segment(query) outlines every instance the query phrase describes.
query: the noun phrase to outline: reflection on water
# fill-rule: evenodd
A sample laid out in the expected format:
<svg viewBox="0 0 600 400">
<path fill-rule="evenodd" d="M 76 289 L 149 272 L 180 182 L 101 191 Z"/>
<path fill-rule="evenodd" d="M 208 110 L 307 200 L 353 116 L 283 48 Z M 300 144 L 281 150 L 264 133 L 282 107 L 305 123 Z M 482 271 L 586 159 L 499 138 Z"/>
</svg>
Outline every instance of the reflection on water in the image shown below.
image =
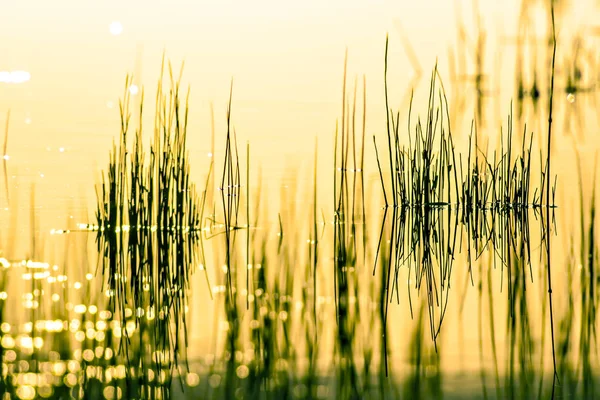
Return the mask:
<svg viewBox="0 0 600 400">
<path fill-rule="evenodd" d="M 31 78 L 31 74 L 26 71 L 20 71 L 0 71 L 0 83 L 17 84 L 28 82 Z"/>
<path fill-rule="evenodd" d="M 17 297 L 5 284 L 0 293 L 2 322 L 0 329 L 2 333 L 0 351 L 3 360 L 0 390 L 23 399 L 45 398 L 82 397 L 83 390 L 89 398 L 138 398 L 142 384 L 147 385 L 145 393 L 158 392 L 173 372 L 163 367 L 142 369 L 129 363 L 123 363 L 124 359 L 118 344 L 135 336 L 142 319 L 152 321 L 155 317 L 151 309 L 147 310 L 124 308 L 124 318 L 116 318 L 113 311 L 103 309 L 104 299 L 97 297 L 98 304 L 89 300 L 90 289 L 96 282 L 92 274 L 87 274 L 85 282 L 71 282 L 66 275 L 61 274 L 59 266 L 45 263 L 29 261 L 10 262 L 2 258 L 2 282 L 27 281 L 27 288 Z M 183 375 L 185 384 L 190 387 L 198 386 L 199 380 L 197 373 L 190 372 Z M 8 312 L 10 318 L 3 318 L 8 309 L 19 309 L 18 313 Z M 86 305 L 79 302 L 87 300 Z"/>
<path fill-rule="evenodd" d="M 508 117 L 495 129 L 493 77 L 486 73 L 487 26 L 477 17 L 475 40 L 470 40 L 461 21 L 459 45 L 451 51 L 452 77 L 445 87 L 436 64 L 427 87 L 406 93 L 399 111 L 392 104 L 387 42 L 384 63 L 385 130 L 370 138 L 366 78 L 352 80 L 344 65 L 341 114 L 335 129 L 332 154 L 324 154 L 322 141 L 317 142 L 307 170 L 289 170 L 277 199 L 267 186 L 255 155 L 261 151 L 235 131 L 236 91 L 232 84 L 223 133 L 215 136 L 224 145 L 215 151 L 213 132 L 204 180 L 196 187 L 190 171 L 197 158 L 188 148 L 188 92 L 180 84 L 181 73 L 165 62 L 156 94 L 127 78 L 119 107 L 120 127 L 103 174 L 97 183 L 95 219 L 51 230 L 51 246 L 35 233 L 38 223 L 32 194 L 30 252 L 23 260 L 13 256 L 18 224 L 13 220 L 0 259 L 0 388 L 3 398 L 191 398 L 502 398 L 597 397 L 596 327 L 600 277 L 594 171 L 585 148 L 564 146 L 594 129 L 597 119 L 598 62 L 592 57 L 593 41 L 578 33 L 570 49 L 561 48 L 556 75 L 554 137 L 548 147 L 547 131 L 551 48 L 529 39 L 530 2 L 524 2 L 519 22 L 513 103 L 499 107 Z M 20 71 L 0 73 L 1 82 L 24 81 Z M 54 244 L 64 244 L 63 263 L 36 261 L 58 259 Z M 108 31 L 115 36 L 125 33 L 122 23 L 113 21 Z M 154 99 L 153 126 L 142 117 Z M 94 236 L 96 254 L 88 258 L 87 249 Z M 552 169 L 546 149 L 553 146 Z"/>
</svg>

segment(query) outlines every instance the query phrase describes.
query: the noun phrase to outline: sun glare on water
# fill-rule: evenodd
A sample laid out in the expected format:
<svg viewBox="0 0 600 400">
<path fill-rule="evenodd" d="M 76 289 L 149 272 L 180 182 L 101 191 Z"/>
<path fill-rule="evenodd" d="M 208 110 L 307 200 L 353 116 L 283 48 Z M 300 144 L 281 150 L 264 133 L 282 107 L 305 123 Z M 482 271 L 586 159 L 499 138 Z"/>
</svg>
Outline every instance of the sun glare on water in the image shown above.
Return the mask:
<svg viewBox="0 0 600 400">
<path fill-rule="evenodd" d="M 118 21 L 114 21 L 110 23 L 109 27 L 109 31 L 112 35 L 116 36 L 120 35 L 123 31 L 123 27 L 121 23 Z"/>
<path fill-rule="evenodd" d="M 0 83 L 18 84 L 28 82 L 31 78 L 30 72 L 25 71 L 0 71 Z"/>
</svg>

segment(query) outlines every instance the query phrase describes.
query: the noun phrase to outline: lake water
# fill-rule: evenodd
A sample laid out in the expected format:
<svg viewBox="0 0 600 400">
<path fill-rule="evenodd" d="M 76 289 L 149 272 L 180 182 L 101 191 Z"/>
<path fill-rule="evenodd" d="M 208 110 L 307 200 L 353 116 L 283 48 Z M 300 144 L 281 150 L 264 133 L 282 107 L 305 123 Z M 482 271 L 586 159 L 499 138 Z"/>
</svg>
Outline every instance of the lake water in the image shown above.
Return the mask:
<svg viewBox="0 0 600 400">
<path fill-rule="evenodd" d="M 23 1 L 4 4 L 0 22 L 0 127 L 9 122 L 0 200 L 2 365 L 0 389 L 21 398 L 74 396 L 207 398 L 334 398 L 379 397 L 520 398 L 564 396 L 595 399 L 598 362 L 595 337 L 599 271 L 594 193 L 598 144 L 600 71 L 600 3 L 555 1 L 557 45 L 553 107 L 551 181 L 554 207 L 549 209 L 542 174 L 546 160 L 552 48 L 550 9 L 544 1 L 482 2 L 429 0 L 410 5 L 386 0 L 284 3 L 276 2 L 105 2 L 95 5 L 66 0 L 58 2 Z M 163 53 L 177 77 L 183 62 L 182 102 L 190 86 L 187 144 L 190 180 L 196 183 L 196 204 L 205 204 L 198 237 L 163 233 L 164 224 L 149 217 L 139 234 L 146 244 L 123 245 L 95 232 L 98 189 L 114 142 L 120 143 L 120 102 L 127 94 L 132 111 L 130 140 L 141 119 L 137 111 L 143 99 L 142 140 L 147 156 L 155 125 L 155 100 Z M 426 168 L 424 148 L 390 158 L 384 85 L 386 34 L 389 38 L 387 82 L 390 108 L 398 113 L 398 149 L 415 149 L 418 117 L 425 133 L 431 72 L 437 64 L 449 106 L 435 94 L 442 126 L 450 122 L 455 159 L 437 141 L 449 132 L 436 131 L 435 164 L 446 185 L 415 199 L 429 181 L 416 179 Z M 227 110 L 231 86 L 231 141 L 237 141 L 237 154 L 227 153 Z M 485 200 L 468 211 L 458 190 Z M 390 198 L 404 199 L 399 182 L 406 182 L 407 204 L 393 204 Z M 127 334 L 130 359 L 117 352 Z M 359 164 L 365 111 L 364 169 Z M 525 181 L 531 190 L 519 204 L 519 188 Z M 182 282 L 188 261 L 197 270 Z M 389 165 L 406 160 L 400 176 Z M 183 366 L 183 351 L 188 350 L 189 370 Z M 163 93 L 169 96 L 168 66 Z M 154 250 L 166 258 L 146 259 Z M 527 174 L 519 159 L 532 162 Z M 509 114 L 514 130 L 507 140 Z M 385 208 L 382 179 L 390 207 Z M 145 256 L 132 261 L 135 250 Z M 548 295 L 550 269 L 552 304 Z"/>
</svg>

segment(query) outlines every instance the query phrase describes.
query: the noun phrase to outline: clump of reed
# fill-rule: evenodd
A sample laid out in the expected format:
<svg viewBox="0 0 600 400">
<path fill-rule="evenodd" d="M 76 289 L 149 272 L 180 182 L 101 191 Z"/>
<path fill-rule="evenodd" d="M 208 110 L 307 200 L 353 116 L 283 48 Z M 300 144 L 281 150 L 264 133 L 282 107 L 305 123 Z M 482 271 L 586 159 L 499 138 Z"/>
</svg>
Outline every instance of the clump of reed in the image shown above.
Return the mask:
<svg viewBox="0 0 600 400">
<path fill-rule="evenodd" d="M 388 98 L 387 75 L 387 60 L 388 44 L 386 40 L 385 71 L 385 85 L 387 128 L 387 153 L 390 175 L 386 180 L 382 171 L 383 155 L 375 147 L 385 204 L 395 209 L 394 214 L 398 219 L 391 232 L 394 252 L 390 260 L 394 260 L 389 273 L 397 276 L 400 266 L 406 264 L 415 275 L 417 291 L 424 281 L 430 302 L 431 335 L 434 341 L 445 312 L 444 300 L 450 285 L 450 275 L 455 254 L 462 249 L 457 237 L 459 224 L 467 230 L 466 239 L 470 274 L 472 270 L 472 261 L 478 258 L 487 247 L 494 250 L 508 271 L 510 285 L 512 272 L 510 250 L 507 246 L 506 235 L 513 237 L 510 232 L 521 231 L 528 223 L 528 210 L 554 206 L 555 186 L 546 194 L 550 182 L 548 165 L 541 166 L 536 170 L 532 163 L 532 134 L 528 136 L 526 124 L 520 139 L 520 146 L 515 146 L 516 136 L 513 132 L 512 110 L 508 117 L 506 133 L 501 131 L 499 151 L 494 150 L 491 154 L 483 147 L 476 124 L 472 123 L 466 153 L 458 152 L 455 146 L 448 100 L 436 65 L 431 75 L 426 117 L 413 123 L 412 114 L 413 103 L 411 99 L 408 115 L 407 145 L 402 145 L 400 130 L 400 112 L 390 110 Z M 530 264 L 530 247 L 528 235 L 523 235 L 519 253 L 524 267 Z M 456 218 L 447 217 L 443 226 L 437 212 L 440 208 L 455 214 Z M 537 175 L 541 176 L 540 188 L 533 188 L 533 179 Z M 441 309 L 435 318 L 434 303 Z M 393 292 L 395 286 L 387 284 L 387 291 Z M 509 297 L 516 293 L 509 287 Z"/>
<path fill-rule="evenodd" d="M 357 82 L 355 81 L 352 99 L 347 98 L 346 87 L 346 60 L 344 66 L 342 93 L 342 110 L 341 119 L 336 126 L 334 158 L 334 185 L 333 256 L 333 275 L 336 316 L 335 355 L 337 374 L 336 396 L 343 398 L 353 398 L 363 393 L 368 386 L 369 376 L 364 377 L 360 374 L 356 364 L 359 342 L 359 322 L 362 318 L 360 299 L 361 293 L 360 270 L 364 269 L 366 248 L 364 177 L 363 173 L 364 159 L 364 145 L 366 130 L 365 108 L 363 107 L 362 129 L 357 127 Z M 362 133 L 360 143 L 357 144 L 357 132 L 359 128 Z M 363 79 L 363 93 L 367 92 Z"/>
<path fill-rule="evenodd" d="M 388 102 L 387 73 L 387 54 L 388 44 L 386 40 L 385 79 L 387 130 L 387 153 L 391 175 L 389 179 L 382 181 L 386 206 L 403 207 L 452 207 L 462 209 L 463 214 L 494 209 L 499 211 L 518 208 L 538 208 L 542 206 L 541 188 L 532 188 L 532 140 L 533 135 L 527 136 L 527 125 L 523 129 L 520 148 L 514 148 L 515 136 L 513 129 L 512 107 L 508 119 L 506 135 L 501 131 L 500 151 L 488 155 L 482 144 L 475 122 L 471 126 L 466 154 L 456 151 L 451 125 L 449 106 L 444 87 L 436 65 L 431 75 L 426 117 L 422 120 L 419 116 L 413 127 L 412 114 L 413 105 L 412 96 L 408 113 L 407 145 L 403 145 L 400 130 L 400 112 L 391 110 Z M 540 166 L 540 176 L 545 177 L 544 172 Z M 543 179 L 542 186 L 547 182 Z"/>
<path fill-rule="evenodd" d="M 102 274 L 104 278 L 104 291 L 115 320 L 120 321 L 123 331 L 119 346 L 119 354 L 139 372 L 135 374 L 141 379 L 140 386 L 148 379 L 146 371 L 151 368 L 159 373 L 165 387 L 169 388 L 171 375 L 186 359 L 188 293 L 191 275 L 195 267 L 197 246 L 200 236 L 201 213 L 204 196 L 200 197 L 190 179 L 189 155 L 186 147 L 188 116 L 188 95 L 181 92 L 180 77 L 175 78 L 169 63 L 168 90 L 163 88 L 164 60 L 157 89 L 153 139 L 148 154 L 143 149 L 143 89 L 139 109 L 139 123 L 131 138 L 130 79 L 126 80 L 124 99 L 120 103 L 121 124 L 119 142 L 113 146 L 108 167 L 97 190 L 98 206 L 96 211 L 98 252 L 101 256 Z"/>
</svg>

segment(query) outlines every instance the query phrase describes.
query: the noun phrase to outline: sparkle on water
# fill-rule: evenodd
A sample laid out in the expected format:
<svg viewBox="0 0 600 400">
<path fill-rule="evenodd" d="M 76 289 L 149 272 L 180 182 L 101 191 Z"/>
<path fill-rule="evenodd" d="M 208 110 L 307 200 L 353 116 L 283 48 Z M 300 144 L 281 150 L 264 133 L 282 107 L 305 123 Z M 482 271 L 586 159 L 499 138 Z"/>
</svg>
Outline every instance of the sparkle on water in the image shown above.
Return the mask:
<svg viewBox="0 0 600 400">
<path fill-rule="evenodd" d="M 109 26 L 109 30 L 112 35 L 116 36 L 120 35 L 123 31 L 123 27 L 121 23 L 122 22 L 116 21 L 112 21 Z"/>
<path fill-rule="evenodd" d="M 0 71 L 0 83 L 17 84 L 28 82 L 31 78 L 30 72 L 17 70 L 18 71 Z"/>
<path fill-rule="evenodd" d="M 137 85 L 133 84 L 131 86 L 130 84 L 129 90 L 130 94 L 135 96 L 136 95 L 139 93 L 139 87 Z"/>
</svg>

